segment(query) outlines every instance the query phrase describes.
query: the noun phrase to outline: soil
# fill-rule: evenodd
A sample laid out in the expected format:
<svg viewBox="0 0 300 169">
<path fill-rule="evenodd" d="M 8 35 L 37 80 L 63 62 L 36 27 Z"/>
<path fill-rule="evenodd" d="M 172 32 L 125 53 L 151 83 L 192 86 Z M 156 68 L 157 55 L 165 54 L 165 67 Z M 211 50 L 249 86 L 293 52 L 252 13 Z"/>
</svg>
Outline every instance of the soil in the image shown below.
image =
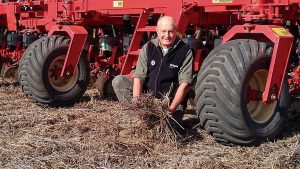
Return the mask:
<svg viewBox="0 0 300 169">
<path fill-rule="evenodd" d="M 142 114 L 149 114 L 159 111 L 150 100 L 151 107 L 140 104 L 131 106 L 127 104 L 121 105 L 118 101 L 101 98 L 95 89 L 89 89 L 81 100 L 73 106 L 65 108 L 53 108 L 37 106 L 26 99 L 19 86 L 3 85 L 0 89 L 0 168 L 300 168 L 300 119 L 287 122 L 282 131 L 278 136 L 276 141 L 269 141 L 256 146 L 243 147 L 234 145 L 226 146 L 215 142 L 212 136 L 207 134 L 204 130 L 197 126 L 197 119 L 194 108 L 190 106 L 185 118 L 191 125 L 190 132 L 184 136 L 178 136 L 172 131 L 167 129 L 161 121 L 154 120 L 150 123 L 143 123 L 146 119 Z"/>
</svg>

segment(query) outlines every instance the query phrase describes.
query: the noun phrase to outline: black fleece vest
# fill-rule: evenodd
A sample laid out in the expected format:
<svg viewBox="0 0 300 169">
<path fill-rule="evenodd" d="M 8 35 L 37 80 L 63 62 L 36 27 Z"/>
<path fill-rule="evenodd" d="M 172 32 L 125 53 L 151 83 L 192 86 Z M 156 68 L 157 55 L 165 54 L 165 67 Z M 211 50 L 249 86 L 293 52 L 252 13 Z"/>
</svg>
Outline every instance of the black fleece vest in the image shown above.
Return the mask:
<svg viewBox="0 0 300 169">
<path fill-rule="evenodd" d="M 170 49 L 164 57 L 160 46 L 155 46 L 151 41 L 147 43 L 147 64 L 148 68 L 147 77 L 145 80 L 144 87 L 146 91 L 151 91 L 156 98 L 161 98 L 165 96 L 173 98 L 179 86 L 178 77 L 179 70 L 183 63 L 186 57 L 187 52 L 191 49 L 182 41 L 180 41 L 175 48 Z"/>
</svg>

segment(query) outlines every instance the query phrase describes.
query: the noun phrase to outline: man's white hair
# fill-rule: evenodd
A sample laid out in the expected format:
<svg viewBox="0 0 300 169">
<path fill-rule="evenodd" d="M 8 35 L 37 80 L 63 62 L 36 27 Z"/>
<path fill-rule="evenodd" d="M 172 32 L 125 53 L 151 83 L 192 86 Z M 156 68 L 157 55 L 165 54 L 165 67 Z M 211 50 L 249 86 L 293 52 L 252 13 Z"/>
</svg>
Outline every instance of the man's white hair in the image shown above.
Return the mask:
<svg viewBox="0 0 300 169">
<path fill-rule="evenodd" d="M 164 23 L 169 22 L 171 23 L 173 27 L 177 30 L 177 25 L 175 20 L 174 17 L 168 16 L 162 16 L 164 17 L 160 17 L 157 23 L 157 27 L 158 27 Z"/>
</svg>

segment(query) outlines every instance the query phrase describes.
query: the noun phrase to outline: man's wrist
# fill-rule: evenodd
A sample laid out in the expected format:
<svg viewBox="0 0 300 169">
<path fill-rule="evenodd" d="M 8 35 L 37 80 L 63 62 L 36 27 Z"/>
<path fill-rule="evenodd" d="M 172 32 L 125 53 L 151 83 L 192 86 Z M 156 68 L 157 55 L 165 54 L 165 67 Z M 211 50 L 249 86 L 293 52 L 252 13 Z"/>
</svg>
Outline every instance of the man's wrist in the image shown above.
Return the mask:
<svg viewBox="0 0 300 169">
<path fill-rule="evenodd" d="M 171 113 L 175 112 L 176 109 L 174 107 L 170 106 L 171 107 L 168 107 L 167 111 L 171 112 Z"/>
<path fill-rule="evenodd" d="M 134 102 L 139 100 L 140 96 L 138 95 L 139 96 L 134 96 L 132 97 L 132 101 L 134 101 Z"/>
</svg>

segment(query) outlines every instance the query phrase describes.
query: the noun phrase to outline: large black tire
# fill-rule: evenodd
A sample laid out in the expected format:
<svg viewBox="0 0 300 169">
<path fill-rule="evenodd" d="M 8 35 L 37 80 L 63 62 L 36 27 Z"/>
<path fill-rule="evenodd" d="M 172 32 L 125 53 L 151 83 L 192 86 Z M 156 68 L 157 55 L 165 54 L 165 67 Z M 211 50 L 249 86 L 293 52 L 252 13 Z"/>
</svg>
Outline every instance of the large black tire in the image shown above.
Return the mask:
<svg viewBox="0 0 300 169">
<path fill-rule="evenodd" d="M 269 104 L 264 104 L 261 100 L 261 95 L 264 90 L 268 72 L 272 50 L 266 43 L 259 43 L 254 40 L 233 40 L 214 49 L 204 61 L 197 77 L 196 90 L 196 95 L 195 99 L 196 103 L 197 113 L 200 120 L 200 125 L 209 133 L 213 135 L 216 141 L 225 144 L 230 144 L 249 145 L 256 144 L 265 139 L 273 139 L 281 129 L 286 117 L 286 108 L 288 100 L 288 87 L 286 82 L 283 88 L 280 100 Z M 254 89 L 259 93 L 256 100 L 250 100 L 248 94 L 249 89 Z"/>
<path fill-rule="evenodd" d="M 55 76 L 54 70 L 57 70 L 62 67 L 66 56 L 70 40 L 63 36 L 44 37 L 34 42 L 27 48 L 22 57 L 19 68 L 19 81 L 23 91 L 29 100 L 39 105 L 46 105 L 54 107 L 59 106 L 68 106 L 74 104 L 85 92 L 89 83 L 90 73 L 87 59 L 83 51 L 74 74 L 68 78 L 63 78 Z"/>
</svg>

